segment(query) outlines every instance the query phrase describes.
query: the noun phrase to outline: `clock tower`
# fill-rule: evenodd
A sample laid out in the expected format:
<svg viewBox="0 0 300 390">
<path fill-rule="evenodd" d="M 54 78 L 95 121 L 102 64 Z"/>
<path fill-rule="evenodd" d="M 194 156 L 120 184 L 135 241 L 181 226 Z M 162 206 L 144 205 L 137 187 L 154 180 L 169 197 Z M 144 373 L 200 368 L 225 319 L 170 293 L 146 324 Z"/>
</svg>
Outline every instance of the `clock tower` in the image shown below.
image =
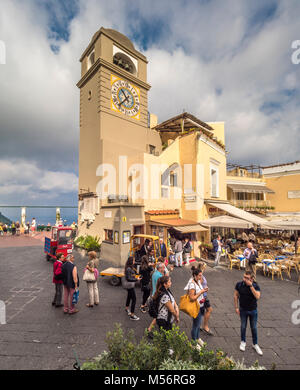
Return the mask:
<svg viewBox="0 0 300 390">
<path fill-rule="evenodd" d="M 112 199 L 119 200 L 121 194 L 130 205 L 131 199 L 124 191 L 124 186 L 119 183 L 127 179 L 129 165 L 136 164 L 144 164 L 144 153 L 161 152 L 161 141 L 158 132 L 150 128 L 148 106 L 148 93 L 150 86 L 147 82 L 147 59 L 143 54 L 136 50 L 133 44 L 127 37 L 115 30 L 101 28 L 94 35 L 80 59 L 81 65 L 81 78 L 77 85 L 80 90 L 80 136 L 79 159 L 79 233 L 95 235 L 105 239 L 103 230 L 109 214 L 106 209 L 107 205 Z M 116 178 L 115 183 L 104 188 L 107 194 L 106 199 L 99 197 L 99 182 L 108 175 L 101 167 L 111 167 Z M 122 170 L 122 180 L 118 179 Z"/>
</svg>

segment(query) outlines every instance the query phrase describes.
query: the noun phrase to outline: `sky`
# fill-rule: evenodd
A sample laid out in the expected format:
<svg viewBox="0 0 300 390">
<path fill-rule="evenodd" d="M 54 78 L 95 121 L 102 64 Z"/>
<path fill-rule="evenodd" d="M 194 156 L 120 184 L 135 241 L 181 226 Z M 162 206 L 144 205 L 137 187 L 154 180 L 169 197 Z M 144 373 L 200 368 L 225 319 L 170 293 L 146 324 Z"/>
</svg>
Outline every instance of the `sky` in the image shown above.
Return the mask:
<svg viewBox="0 0 300 390">
<path fill-rule="evenodd" d="M 80 57 L 94 34 L 101 26 L 116 29 L 130 38 L 136 48 L 148 58 L 149 111 L 156 114 L 160 122 L 186 111 L 205 121 L 225 121 L 227 162 L 242 164 L 272 165 L 300 160 L 300 52 L 297 56 L 295 41 L 300 40 L 300 2 L 296 0 L 283 1 L 261 0 L 82 0 L 51 1 L 33 0 L 1 0 L 0 21 L 0 204 L 76 205 L 78 188 L 79 100 L 79 90 L 76 85 L 80 78 Z M 1 64 L 5 47 L 5 64 Z"/>
</svg>

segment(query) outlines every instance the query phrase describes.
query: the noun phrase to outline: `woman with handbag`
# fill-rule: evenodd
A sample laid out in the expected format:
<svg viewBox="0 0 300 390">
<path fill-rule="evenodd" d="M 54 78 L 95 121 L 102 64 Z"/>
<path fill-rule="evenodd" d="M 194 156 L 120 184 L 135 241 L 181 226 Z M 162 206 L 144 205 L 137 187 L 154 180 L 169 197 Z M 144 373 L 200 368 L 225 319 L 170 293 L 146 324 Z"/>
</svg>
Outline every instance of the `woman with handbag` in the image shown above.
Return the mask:
<svg viewBox="0 0 300 390">
<path fill-rule="evenodd" d="M 200 336 L 200 328 L 204 306 L 204 302 L 205 300 L 203 294 L 208 291 L 208 287 L 204 288 L 201 283 L 202 279 L 202 271 L 194 266 L 191 268 L 192 272 L 192 277 L 184 289 L 188 291 L 188 295 L 191 302 L 198 300 L 200 305 L 200 309 L 198 314 L 196 318 L 193 318 L 192 328 L 191 333 L 192 339 L 198 343 L 202 347 L 204 343 Z"/>
<path fill-rule="evenodd" d="M 143 304 L 139 307 L 142 313 L 146 313 L 146 304 L 147 300 L 150 295 L 151 291 L 151 275 L 153 271 L 153 264 L 148 261 L 148 257 L 146 255 L 142 257 L 141 261 L 140 274 L 142 278 L 141 281 L 141 290 L 143 294 L 142 303 Z"/>
<path fill-rule="evenodd" d="M 88 254 L 89 258 L 89 262 L 87 264 L 84 272 L 83 279 L 87 284 L 88 293 L 89 297 L 89 302 L 86 306 L 91 308 L 95 305 L 99 305 L 99 294 L 97 282 L 98 277 L 99 273 L 97 269 L 96 263 L 95 258 L 96 260 L 96 253 L 94 252 L 89 252 Z"/>
<path fill-rule="evenodd" d="M 135 320 L 136 321 L 140 319 L 134 314 L 134 313 L 136 302 L 135 283 L 140 280 L 141 280 L 141 277 L 137 278 L 136 277 L 136 270 L 134 269 L 134 265 L 135 261 L 133 257 L 130 256 L 127 261 L 124 268 L 125 274 L 123 281 L 123 286 L 127 291 L 127 297 L 125 310 L 130 318 L 131 320 Z M 129 311 L 129 306 L 131 302 L 131 307 Z"/>
</svg>

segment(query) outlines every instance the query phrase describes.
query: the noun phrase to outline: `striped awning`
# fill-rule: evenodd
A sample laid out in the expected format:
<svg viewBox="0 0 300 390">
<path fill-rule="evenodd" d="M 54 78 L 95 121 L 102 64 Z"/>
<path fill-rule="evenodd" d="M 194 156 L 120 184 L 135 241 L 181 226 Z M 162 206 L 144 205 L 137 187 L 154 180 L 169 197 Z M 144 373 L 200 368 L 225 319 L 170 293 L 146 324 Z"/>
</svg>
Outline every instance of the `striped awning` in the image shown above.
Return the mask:
<svg viewBox="0 0 300 390">
<path fill-rule="evenodd" d="M 254 227 L 253 223 L 250 222 L 243 219 L 238 218 L 226 215 L 222 216 L 221 216 L 210 218 L 206 220 L 200 222 L 201 224 L 205 226 L 218 227 L 226 228 L 245 229 L 249 229 Z"/>
<path fill-rule="evenodd" d="M 150 221 L 151 225 L 164 226 L 169 227 L 167 228 L 172 228 L 183 233 L 190 233 L 203 231 L 207 231 L 208 229 L 202 226 L 198 223 L 194 221 L 182 219 L 180 218 L 174 218 L 170 219 L 150 219 Z"/>
<path fill-rule="evenodd" d="M 274 191 L 264 185 L 256 184 L 242 184 L 238 183 L 240 184 L 227 184 L 227 188 L 228 187 L 234 192 L 239 192 L 258 193 L 274 193 Z"/>
<path fill-rule="evenodd" d="M 268 226 L 269 222 L 267 220 L 240 209 L 231 205 L 231 204 L 223 202 L 205 202 L 208 204 L 214 207 L 214 208 L 218 208 L 237 218 L 243 219 L 261 227 L 262 228 L 269 229 L 270 227 Z"/>
</svg>

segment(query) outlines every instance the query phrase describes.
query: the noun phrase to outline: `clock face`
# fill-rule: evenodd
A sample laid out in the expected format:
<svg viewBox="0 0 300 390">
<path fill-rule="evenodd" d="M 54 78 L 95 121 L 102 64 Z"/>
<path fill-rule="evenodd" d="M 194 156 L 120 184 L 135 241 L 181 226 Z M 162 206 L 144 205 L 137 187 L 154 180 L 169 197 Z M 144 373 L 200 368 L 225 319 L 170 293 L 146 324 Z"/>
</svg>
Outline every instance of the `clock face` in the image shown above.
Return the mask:
<svg viewBox="0 0 300 390">
<path fill-rule="evenodd" d="M 126 115 L 135 119 L 140 119 L 140 90 L 128 82 L 117 77 L 112 75 L 111 78 L 111 108 L 115 111 L 120 112 Z"/>
</svg>

